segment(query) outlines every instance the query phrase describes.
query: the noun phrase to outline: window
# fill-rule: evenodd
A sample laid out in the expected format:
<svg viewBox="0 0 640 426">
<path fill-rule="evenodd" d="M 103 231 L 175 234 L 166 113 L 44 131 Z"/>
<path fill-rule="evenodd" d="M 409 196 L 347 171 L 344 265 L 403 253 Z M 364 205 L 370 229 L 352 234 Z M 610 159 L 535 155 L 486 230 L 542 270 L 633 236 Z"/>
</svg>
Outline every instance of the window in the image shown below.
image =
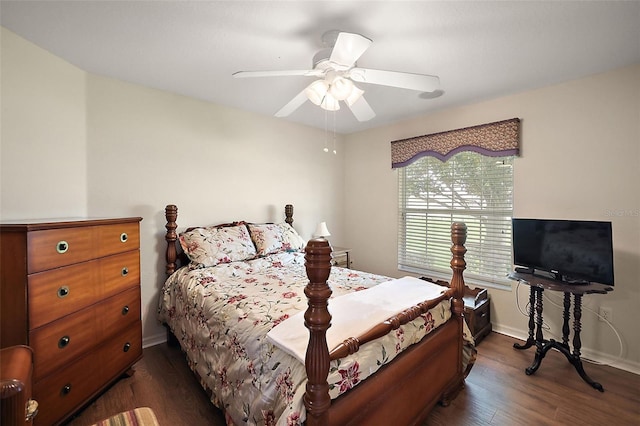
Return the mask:
<svg viewBox="0 0 640 426">
<path fill-rule="evenodd" d="M 468 228 L 465 278 L 470 282 L 482 285 L 508 285 L 507 275 L 512 269 L 511 222 L 513 211 L 513 156 L 499 157 L 484 156 L 475 152 L 468 151 L 458 153 L 445 162 L 431 156 L 421 158 L 399 170 L 399 224 L 398 269 L 423 274 L 436 278 L 450 279 L 451 242 L 450 231 L 451 223 L 457 221 L 465 222 Z"/>
</svg>

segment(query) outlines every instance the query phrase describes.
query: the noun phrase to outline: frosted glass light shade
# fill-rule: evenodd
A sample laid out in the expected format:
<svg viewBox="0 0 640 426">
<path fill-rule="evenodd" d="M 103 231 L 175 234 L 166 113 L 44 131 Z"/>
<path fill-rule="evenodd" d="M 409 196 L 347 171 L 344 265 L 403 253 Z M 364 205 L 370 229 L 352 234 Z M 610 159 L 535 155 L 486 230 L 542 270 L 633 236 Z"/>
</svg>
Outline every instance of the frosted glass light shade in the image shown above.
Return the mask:
<svg viewBox="0 0 640 426">
<path fill-rule="evenodd" d="M 326 96 L 328 92 L 329 87 L 329 83 L 324 80 L 317 80 L 312 83 L 305 89 L 305 93 L 310 101 L 316 105 L 320 106 L 323 100 Z"/>
<path fill-rule="evenodd" d="M 322 108 L 328 111 L 336 111 L 340 109 L 339 101 L 332 97 L 330 93 L 327 93 L 327 94 L 322 101 L 320 105 L 321 107 Z"/>
<path fill-rule="evenodd" d="M 328 111 L 336 111 L 340 109 L 339 101 L 331 95 L 329 82 L 325 80 L 316 80 L 305 89 L 305 93 L 308 99 L 313 103 Z"/>
<path fill-rule="evenodd" d="M 331 235 L 327 227 L 326 222 L 320 222 L 317 226 L 317 227 L 314 233 L 314 237 L 327 237 Z"/>
<path fill-rule="evenodd" d="M 365 92 L 354 85 L 352 85 L 352 89 L 350 94 L 346 99 L 347 105 L 352 106 L 363 94 Z"/>
<path fill-rule="evenodd" d="M 343 77 L 335 77 L 331 83 L 329 88 L 329 92 L 333 97 L 339 101 L 343 101 L 347 99 L 351 95 L 354 85 L 352 81 Z"/>
</svg>

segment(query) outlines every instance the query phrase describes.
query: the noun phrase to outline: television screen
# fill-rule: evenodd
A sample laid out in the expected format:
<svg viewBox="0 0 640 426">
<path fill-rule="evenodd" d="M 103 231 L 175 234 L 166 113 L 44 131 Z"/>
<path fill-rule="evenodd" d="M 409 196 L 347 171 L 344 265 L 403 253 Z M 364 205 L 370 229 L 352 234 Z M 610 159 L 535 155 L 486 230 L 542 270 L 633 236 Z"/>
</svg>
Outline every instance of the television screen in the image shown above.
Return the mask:
<svg viewBox="0 0 640 426">
<path fill-rule="evenodd" d="M 556 278 L 569 282 L 580 281 L 595 282 L 610 285 L 614 285 L 612 234 L 611 222 L 564 220 L 526 219 L 513 218 L 512 223 L 512 229 L 514 264 L 525 267 L 554 274 Z"/>
</svg>

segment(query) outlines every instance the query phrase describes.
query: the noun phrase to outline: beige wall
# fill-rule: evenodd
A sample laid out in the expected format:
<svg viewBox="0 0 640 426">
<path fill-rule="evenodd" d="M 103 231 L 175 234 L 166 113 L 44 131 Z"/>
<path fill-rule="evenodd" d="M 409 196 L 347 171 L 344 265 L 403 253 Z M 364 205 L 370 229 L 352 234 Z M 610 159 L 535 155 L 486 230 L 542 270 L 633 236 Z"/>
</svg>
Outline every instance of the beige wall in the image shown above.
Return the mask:
<svg viewBox="0 0 640 426">
<path fill-rule="evenodd" d="M 327 221 L 337 239 L 341 240 L 344 156 L 323 153 L 325 132 L 268 117 L 264 117 L 89 74 L 87 88 L 88 110 L 88 194 L 89 214 L 110 216 L 125 215 L 142 216 L 141 239 L 142 286 L 144 326 L 143 333 L 147 343 L 162 337 L 155 321 L 157 297 L 164 277 L 164 222 L 163 210 L 166 204 L 176 204 L 179 209 L 178 226 L 219 223 L 237 220 L 259 222 L 284 220 L 284 204 L 294 204 L 294 225 L 305 239 L 310 237 L 318 221 Z"/>
<path fill-rule="evenodd" d="M 179 205 L 179 226 L 243 219 L 253 221 L 280 220 L 285 203 L 294 203 L 297 229 L 308 239 L 318 221 L 328 221 L 334 244 L 354 247 L 354 267 L 393 276 L 403 275 L 396 269 L 397 177 L 390 167 L 389 141 L 396 139 L 515 117 L 523 119 L 523 150 L 515 165 L 516 215 L 613 220 L 617 289 L 609 296 L 588 296 L 584 303 L 594 309 L 600 304 L 612 307 L 614 323 L 624 343 L 622 367 L 639 372 L 640 351 L 633 313 L 640 304 L 640 192 L 635 185 L 640 181 L 640 67 L 636 66 L 556 86 L 455 109 L 394 125 L 344 137 L 338 141 L 339 156 L 322 153 L 325 132 L 85 73 L 2 28 L 2 89 L 1 192 L 0 219 L 83 216 L 142 216 L 141 245 L 144 344 L 154 344 L 165 337 L 155 319 L 156 299 L 163 277 L 163 209 L 168 202 Z M 525 336 L 526 319 L 517 312 L 515 286 L 512 291 L 491 290 L 494 328 L 515 335 Z M 583 333 L 585 351 L 603 359 L 618 352 L 618 341 L 611 330 L 585 311 Z M 548 322 L 555 327 L 559 312 L 547 303 Z M 526 302 L 527 288 L 518 290 L 522 306 Z"/>
<path fill-rule="evenodd" d="M 617 363 L 640 373 L 640 344 L 634 315 L 640 303 L 640 136 L 640 65 L 546 88 L 461 107 L 367 132 L 350 135 L 346 138 L 347 156 L 346 184 L 349 189 L 345 203 L 348 242 L 354 247 L 355 268 L 395 276 L 404 275 L 397 268 L 397 173 L 390 168 L 390 141 L 425 134 L 517 117 L 522 118 L 522 151 L 514 166 L 515 216 L 613 221 L 614 234 L 615 291 L 607 296 L 591 295 L 584 298 L 582 338 L 584 353 L 602 359 L 618 355 L 620 346 L 615 332 L 586 309 L 598 310 L 599 305 L 613 308 L 613 323 L 623 342 L 622 360 Z M 515 336 L 526 337 L 527 319 L 519 313 L 516 304 L 516 294 L 523 308 L 528 301 L 528 288 L 514 286 L 511 291 L 491 290 L 493 328 Z M 560 309 L 551 303 L 561 300 L 560 295 L 551 293 L 545 307 L 545 321 L 560 335 Z"/>
<path fill-rule="evenodd" d="M 0 35 L 1 49 L 1 115 L 2 123 L 0 137 L 0 218 L 13 219 L 41 217 L 80 216 L 87 214 L 87 174 L 86 163 L 87 149 L 85 137 L 86 118 L 85 111 L 85 73 L 54 56 L 38 48 L 7 30 L 3 29 Z"/>
<path fill-rule="evenodd" d="M 234 220 L 279 221 L 284 219 L 284 204 L 294 204 L 295 226 L 304 238 L 309 238 L 320 220 L 328 222 L 336 244 L 346 243 L 342 229 L 344 165 L 344 156 L 324 153 L 325 132 L 269 117 L 263 117 L 86 73 L 2 28 L 2 200 L 0 219 L 13 219 L 91 216 L 96 217 L 141 216 L 141 265 L 144 344 L 149 345 L 164 339 L 164 330 L 156 321 L 157 296 L 164 278 L 164 206 L 177 203 L 179 210 L 178 226 L 216 223 Z M 342 152 L 342 140 L 338 138 L 337 147 Z"/>
</svg>

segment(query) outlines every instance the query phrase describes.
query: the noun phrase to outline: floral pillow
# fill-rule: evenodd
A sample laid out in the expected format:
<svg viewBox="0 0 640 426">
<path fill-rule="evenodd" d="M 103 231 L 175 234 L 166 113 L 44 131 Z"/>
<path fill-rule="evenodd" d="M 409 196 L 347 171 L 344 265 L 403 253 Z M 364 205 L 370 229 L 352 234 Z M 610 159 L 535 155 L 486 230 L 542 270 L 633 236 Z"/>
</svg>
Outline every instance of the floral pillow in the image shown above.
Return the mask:
<svg viewBox="0 0 640 426">
<path fill-rule="evenodd" d="M 191 261 L 190 267 L 195 268 L 199 268 L 215 266 L 221 263 L 226 263 L 251 259 L 256 256 L 256 250 L 246 226 L 243 224 L 235 226 L 215 227 L 196 228 L 180 234 L 179 239 L 181 245 L 184 251 Z"/>
<path fill-rule="evenodd" d="M 294 229 L 286 223 L 278 224 L 247 224 L 253 241 L 255 244 L 258 256 L 264 256 L 283 251 L 299 251 L 304 248 L 305 242 Z"/>
</svg>

